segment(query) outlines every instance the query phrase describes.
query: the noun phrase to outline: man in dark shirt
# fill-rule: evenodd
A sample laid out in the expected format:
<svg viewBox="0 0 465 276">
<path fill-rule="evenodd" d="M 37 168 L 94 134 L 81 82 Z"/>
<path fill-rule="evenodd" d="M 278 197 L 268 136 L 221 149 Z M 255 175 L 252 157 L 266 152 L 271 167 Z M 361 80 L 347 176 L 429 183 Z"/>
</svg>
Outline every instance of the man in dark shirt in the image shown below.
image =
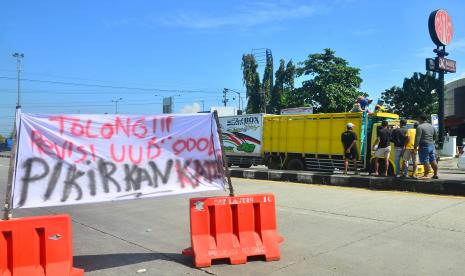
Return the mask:
<svg viewBox="0 0 465 276">
<path fill-rule="evenodd" d="M 374 144 L 373 150 L 375 151 L 375 170 L 374 174 L 379 176 L 379 165 L 378 161 L 380 157 L 385 159 L 385 170 L 384 175 L 387 176 L 389 167 L 389 158 L 391 149 L 390 146 L 391 136 L 391 132 L 388 127 L 388 123 L 385 119 L 381 124 L 381 128 L 378 131 L 378 136 Z"/>
<path fill-rule="evenodd" d="M 347 127 L 347 131 L 343 132 L 341 136 L 341 141 L 343 145 L 344 151 L 345 160 L 344 163 L 344 174 L 347 174 L 349 160 L 353 160 L 355 170 L 355 174 L 357 174 L 357 164 L 358 152 L 356 146 L 357 136 L 353 130 L 354 124 L 348 122 Z"/>
<path fill-rule="evenodd" d="M 407 137 L 407 130 L 406 126 L 407 122 L 405 119 L 401 119 L 400 122 L 400 127 L 395 128 L 392 132 L 392 142 L 394 143 L 395 149 L 395 167 L 396 165 L 395 172 L 396 176 L 400 176 L 400 160 L 403 155 L 403 153 Z"/>
</svg>

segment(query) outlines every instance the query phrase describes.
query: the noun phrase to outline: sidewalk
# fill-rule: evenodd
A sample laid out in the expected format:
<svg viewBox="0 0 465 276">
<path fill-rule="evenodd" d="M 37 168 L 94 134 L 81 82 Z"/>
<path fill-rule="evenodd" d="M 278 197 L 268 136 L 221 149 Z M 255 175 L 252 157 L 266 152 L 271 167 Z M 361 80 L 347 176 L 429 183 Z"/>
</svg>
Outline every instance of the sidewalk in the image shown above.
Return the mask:
<svg viewBox="0 0 465 276">
<path fill-rule="evenodd" d="M 453 168 L 453 162 L 443 162 L 445 163 L 440 165 L 439 179 L 422 180 L 418 180 L 410 178 L 404 178 L 369 176 L 366 172 L 360 175 L 348 174 L 307 171 L 269 170 L 263 167 L 259 168 L 243 169 L 234 167 L 230 168 L 231 176 L 241 178 L 296 182 L 306 184 L 327 185 L 355 187 L 371 189 L 390 190 L 408 191 L 415 192 L 465 196 L 465 171 L 457 169 L 457 167 Z M 457 158 L 453 160 L 457 163 Z"/>
</svg>

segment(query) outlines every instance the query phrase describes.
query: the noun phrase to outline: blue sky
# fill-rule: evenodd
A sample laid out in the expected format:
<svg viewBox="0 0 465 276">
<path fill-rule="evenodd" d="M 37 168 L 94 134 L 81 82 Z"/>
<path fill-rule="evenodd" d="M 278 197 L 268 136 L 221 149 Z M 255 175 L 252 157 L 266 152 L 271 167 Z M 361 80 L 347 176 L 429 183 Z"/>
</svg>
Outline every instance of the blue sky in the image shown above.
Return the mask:
<svg viewBox="0 0 465 276">
<path fill-rule="evenodd" d="M 0 78 L 0 134 L 10 132 L 16 98 L 16 84 L 15 77 L 16 60 L 10 55 L 16 51 L 26 54 L 23 62 L 22 103 L 24 112 L 45 113 L 111 113 L 116 110 L 112 100 L 122 98 L 119 105 L 119 113 L 161 113 L 162 96 L 174 96 L 176 112 L 198 110 L 203 102 L 207 108 L 221 104 L 223 87 L 245 92 L 240 65 L 242 54 L 251 52 L 255 48 L 271 48 L 276 66 L 280 59 L 302 61 L 311 53 L 321 52 L 323 48 L 331 48 L 353 66 L 361 68 L 362 89 L 376 99 L 383 90 L 402 83 L 404 77 L 410 76 L 414 71 L 424 71 L 424 59 L 433 55 L 433 44 L 428 34 L 427 21 L 430 11 L 439 8 L 447 9 L 455 26 L 453 42 L 449 48 L 450 58 L 457 60 L 457 74 L 445 76 L 449 80 L 465 75 L 465 32 L 464 1 L 363 1 L 351 0 L 303 1 L 93 1 L 17 1 L 3 2 L 0 12 Z M 233 100 L 231 94 L 229 103 L 237 106 L 237 99 Z"/>
</svg>

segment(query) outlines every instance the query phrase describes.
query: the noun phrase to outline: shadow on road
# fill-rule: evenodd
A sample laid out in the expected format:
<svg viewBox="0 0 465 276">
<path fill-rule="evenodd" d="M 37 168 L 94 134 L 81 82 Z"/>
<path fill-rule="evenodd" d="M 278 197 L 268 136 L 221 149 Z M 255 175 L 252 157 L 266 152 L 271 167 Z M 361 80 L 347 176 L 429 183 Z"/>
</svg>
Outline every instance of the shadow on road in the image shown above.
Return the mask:
<svg viewBox="0 0 465 276">
<path fill-rule="evenodd" d="M 83 268 L 87 272 L 129 265 L 150 261 L 158 260 L 162 260 L 175 262 L 184 265 L 188 267 L 192 267 L 192 258 L 181 254 L 173 253 L 124 253 L 114 254 L 92 255 L 88 255 L 74 256 L 74 266 L 79 268 Z"/>
</svg>

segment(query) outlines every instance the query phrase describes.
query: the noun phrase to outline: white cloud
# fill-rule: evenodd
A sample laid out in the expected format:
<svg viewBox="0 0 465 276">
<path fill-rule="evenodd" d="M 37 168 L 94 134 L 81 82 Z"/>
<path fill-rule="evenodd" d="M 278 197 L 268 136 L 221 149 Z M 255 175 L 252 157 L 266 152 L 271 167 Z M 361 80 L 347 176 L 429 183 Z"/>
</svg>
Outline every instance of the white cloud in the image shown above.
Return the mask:
<svg viewBox="0 0 465 276">
<path fill-rule="evenodd" d="M 309 17 L 313 15 L 319 10 L 323 9 L 323 8 L 311 5 L 298 5 L 300 6 L 285 5 L 274 3 L 268 3 L 258 2 L 242 8 L 238 11 L 227 15 L 194 13 L 188 12 L 180 12 L 174 15 L 162 18 L 161 22 L 166 25 L 171 26 L 178 26 L 197 29 L 210 29 L 228 26 L 243 27 L 250 27 L 262 24 L 273 22 Z"/>
<path fill-rule="evenodd" d="M 199 104 L 197 103 L 191 103 L 193 104 L 188 105 L 190 104 L 185 105 L 181 110 L 181 113 L 196 113 L 202 110 Z"/>
</svg>

